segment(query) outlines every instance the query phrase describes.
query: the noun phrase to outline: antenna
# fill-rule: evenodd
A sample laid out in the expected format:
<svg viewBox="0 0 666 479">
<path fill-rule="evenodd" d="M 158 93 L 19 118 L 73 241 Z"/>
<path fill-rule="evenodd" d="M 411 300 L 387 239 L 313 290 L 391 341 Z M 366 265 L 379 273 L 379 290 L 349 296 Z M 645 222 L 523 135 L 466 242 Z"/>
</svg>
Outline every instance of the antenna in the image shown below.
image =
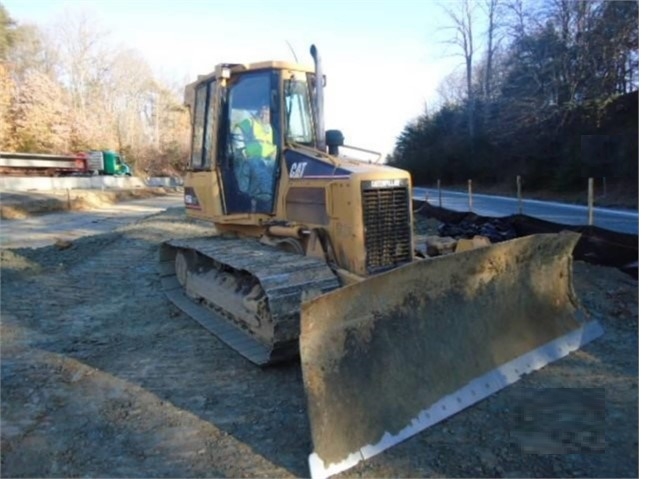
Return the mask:
<svg viewBox="0 0 666 479">
<path fill-rule="evenodd" d="M 292 46 L 288 40 L 285 40 L 293 56 L 296 63 L 299 63 L 298 60 L 297 56 Z"/>
</svg>

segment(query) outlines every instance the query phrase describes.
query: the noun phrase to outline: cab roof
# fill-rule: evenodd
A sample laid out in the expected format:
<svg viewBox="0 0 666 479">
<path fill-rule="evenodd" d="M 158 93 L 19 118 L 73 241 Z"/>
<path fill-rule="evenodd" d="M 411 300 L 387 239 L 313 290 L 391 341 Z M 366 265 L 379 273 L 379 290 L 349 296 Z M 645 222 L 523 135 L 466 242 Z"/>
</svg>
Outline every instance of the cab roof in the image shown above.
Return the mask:
<svg viewBox="0 0 666 479">
<path fill-rule="evenodd" d="M 314 67 L 292 62 L 270 60 L 243 64 L 237 63 L 221 63 L 215 66 L 215 70 L 207 74 L 199 75 L 194 83 L 209 80 L 214 77 L 219 77 L 224 68 L 228 68 L 232 74 L 249 71 L 255 71 L 268 69 L 287 70 L 292 70 L 310 73 L 314 73 Z"/>
</svg>

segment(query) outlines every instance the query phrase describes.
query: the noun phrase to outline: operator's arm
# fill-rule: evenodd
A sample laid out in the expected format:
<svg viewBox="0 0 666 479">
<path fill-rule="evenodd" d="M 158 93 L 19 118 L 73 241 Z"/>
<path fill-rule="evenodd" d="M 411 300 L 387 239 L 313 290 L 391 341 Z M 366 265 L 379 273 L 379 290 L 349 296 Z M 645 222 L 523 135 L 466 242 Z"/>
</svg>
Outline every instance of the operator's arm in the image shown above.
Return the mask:
<svg viewBox="0 0 666 479">
<path fill-rule="evenodd" d="M 245 149 L 246 145 L 245 136 L 241 127 L 240 124 L 235 124 L 232 129 L 231 138 L 231 143 L 234 153 L 238 156 L 245 156 Z"/>
</svg>

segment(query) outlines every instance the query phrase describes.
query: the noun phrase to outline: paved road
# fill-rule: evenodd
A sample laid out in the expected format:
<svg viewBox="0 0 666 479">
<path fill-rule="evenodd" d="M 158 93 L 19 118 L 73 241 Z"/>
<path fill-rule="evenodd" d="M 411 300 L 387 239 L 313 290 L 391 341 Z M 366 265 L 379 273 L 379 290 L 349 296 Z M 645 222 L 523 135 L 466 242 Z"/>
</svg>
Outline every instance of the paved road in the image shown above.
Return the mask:
<svg viewBox="0 0 666 479">
<path fill-rule="evenodd" d="M 532 200 L 522 200 L 522 213 L 529 216 L 564 225 L 588 225 L 588 210 L 587 206 Z M 604 229 L 631 234 L 638 235 L 638 212 L 634 210 L 626 210 L 595 207 L 593 211 L 593 224 Z M 472 211 L 480 216 L 499 217 L 507 216 L 518 213 L 519 207 L 517 198 L 474 194 L 472 198 Z M 442 206 L 450 210 L 464 212 L 470 211 L 468 194 L 442 190 Z M 439 206 L 439 197 L 437 189 L 414 187 L 414 199 L 425 200 L 427 193 L 429 204 Z"/>
<path fill-rule="evenodd" d="M 71 240 L 84 236 L 93 235 L 112 231 L 117 227 L 133 223 L 143 217 L 161 212 L 170 207 L 182 206 L 183 201 L 181 192 L 137 200 L 128 201 L 98 208 L 88 211 L 64 212 L 41 215 L 19 220 L 0 220 L 0 247 L 6 248 L 30 247 L 35 248 L 54 244 L 56 239 Z"/>
<path fill-rule="evenodd" d="M 143 217 L 160 212 L 168 208 L 182 205 L 182 193 L 174 193 L 163 196 L 124 202 L 84 212 L 64 212 L 37 216 L 21 220 L 0 220 L 0 247 L 12 248 L 21 247 L 40 247 L 53 244 L 57 239 L 70 240 L 83 236 L 98 234 L 111 231 L 120 226 L 132 223 Z M 588 212 L 586 207 L 580 206 L 531 200 L 523 200 L 523 214 L 562 224 L 580 225 L 587 224 Z M 638 234 L 638 213 L 634 211 L 594 208 L 594 225 L 607 229 L 632 234 Z M 518 204 L 516 198 L 509 198 L 475 194 L 473 198 L 473 211 L 479 215 L 495 217 L 511 215 L 518 211 Z M 443 191 L 443 207 L 456 211 L 469 211 L 468 194 Z M 430 204 L 438 205 L 439 201 L 436 189 L 417 188 L 414 191 L 414 198 L 424 200 L 427 191 Z"/>
</svg>

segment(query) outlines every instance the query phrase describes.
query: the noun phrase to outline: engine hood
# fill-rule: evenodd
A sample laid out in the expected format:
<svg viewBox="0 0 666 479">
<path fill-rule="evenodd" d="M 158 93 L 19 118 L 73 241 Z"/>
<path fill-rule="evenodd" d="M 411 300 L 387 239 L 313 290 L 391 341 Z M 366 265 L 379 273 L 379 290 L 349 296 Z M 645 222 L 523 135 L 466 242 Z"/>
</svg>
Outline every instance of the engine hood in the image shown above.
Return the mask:
<svg viewBox="0 0 666 479">
<path fill-rule="evenodd" d="M 371 163 L 347 158 L 334 157 L 323 153 L 315 149 L 300 146 L 286 149 L 284 156 L 290 179 L 347 179 L 353 176 L 361 175 L 379 179 L 401 179 L 410 178 L 409 172 L 388 165 Z"/>
</svg>

